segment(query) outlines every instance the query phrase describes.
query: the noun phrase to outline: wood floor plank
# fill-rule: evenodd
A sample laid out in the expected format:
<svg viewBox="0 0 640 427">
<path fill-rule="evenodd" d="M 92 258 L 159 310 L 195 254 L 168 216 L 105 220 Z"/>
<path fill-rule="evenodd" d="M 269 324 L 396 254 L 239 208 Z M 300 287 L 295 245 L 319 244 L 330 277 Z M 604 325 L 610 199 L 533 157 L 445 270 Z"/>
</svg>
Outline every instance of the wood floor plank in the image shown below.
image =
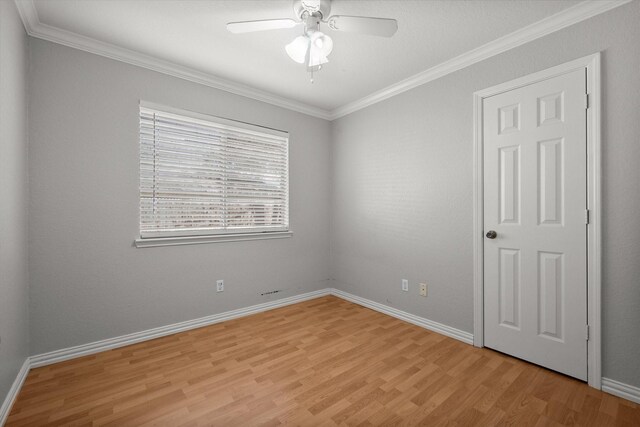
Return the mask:
<svg viewBox="0 0 640 427">
<path fill-rule="evenodd" d="M 640 426 L 640 405 L 591 389 L 584 383 L 487 349 L 479 349 L 399 320 L 330 296 L 105 352 L 34 369 L 30 372 L 9 416 L 7 426 L 64 426 L 75 425 L 154 426 L 244 426 L 311 425 L 315 426 L 480 425 L 557 426 L 561 425 Z"/>
</svg>

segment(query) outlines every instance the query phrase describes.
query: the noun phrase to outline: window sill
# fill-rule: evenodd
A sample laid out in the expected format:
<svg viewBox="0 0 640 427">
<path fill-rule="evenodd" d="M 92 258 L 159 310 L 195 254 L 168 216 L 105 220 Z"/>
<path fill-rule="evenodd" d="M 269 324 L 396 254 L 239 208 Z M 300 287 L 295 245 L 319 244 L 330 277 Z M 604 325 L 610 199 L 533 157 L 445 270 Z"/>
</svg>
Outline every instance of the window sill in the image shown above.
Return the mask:
<svg viewBox="0 0 640 427">
<path fill-rule="evenodd" d="M 260 240 L 290 238 L 293 234 L 293 231 L 280 231 L 276 232 L 265 232 L 251 233 L 195 236 L 166 237 L 148 238 L 139 238 L 134 241 L 135 248 L 143 248 L 165 246 L 188 245 L 229 242 L 242 241 Z"/>
</svg>

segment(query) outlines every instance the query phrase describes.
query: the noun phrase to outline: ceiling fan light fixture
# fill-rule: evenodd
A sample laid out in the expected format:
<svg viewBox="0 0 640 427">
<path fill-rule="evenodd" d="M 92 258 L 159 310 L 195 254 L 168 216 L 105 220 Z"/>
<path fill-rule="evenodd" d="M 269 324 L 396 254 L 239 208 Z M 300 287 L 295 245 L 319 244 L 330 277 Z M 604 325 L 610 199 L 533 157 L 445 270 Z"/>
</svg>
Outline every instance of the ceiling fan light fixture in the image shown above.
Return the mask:
<svg viewBox="0 0 640 427">
<path fill-rule="evenodd" d="M 291 43 L 290 43 L 285 46 L 285 49 L 290 58 L 294 61 L 301 64 L 305 63 L 310 41 L 306 35 L 296 37 Z"/>
<path fill-rule="evenodd" d="M 333 42 L 331 38 L 323 33 L 315 30 L 314 32 L 297 37 L 290 43 L 285 46 L 285 49 L 290 58 L 296 62 L 302 64 L 306 62 L 308 67 L 311 68 L 330 62 L 327 57 L 331 52 L 333 48 Z"/>
<path fill-rule="evenodd" d="M 337 15 L 330 15 L 331 5 L 331 0 L 293 0 L 293 8 L 296 19 L 286 18 L 231 22 L 227 23 L 227 29 L 235 34 L 278 29 L 290 28 L 300 25 L 304 26 L 303 35 L 297 37 L 285 46 L 285 50 L 290 58 L 296 63 L 305 64 L 313 83 L 313 73 L 320 70 L 324 64 L 329 62 L 328 57 L 331 53 L 333 48 L 333 39 L 320 31 L 321 24 L 327 26 L 330 30 L 372 35 L 384 37 L 392 37 L 399 28 L 396 19 L 359 16 Z"/>
</svg>

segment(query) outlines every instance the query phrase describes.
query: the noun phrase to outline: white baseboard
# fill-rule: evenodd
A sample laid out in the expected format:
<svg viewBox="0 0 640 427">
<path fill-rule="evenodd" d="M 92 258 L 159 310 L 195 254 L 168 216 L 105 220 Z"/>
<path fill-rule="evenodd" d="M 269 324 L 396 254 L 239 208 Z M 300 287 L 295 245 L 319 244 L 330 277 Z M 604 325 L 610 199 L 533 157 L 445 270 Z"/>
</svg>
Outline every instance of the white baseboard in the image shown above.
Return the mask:
<svg viewBox="0 0 640 427">
<path fill-rule="evenodd" d="M 461 341 L 465 343 L 473 345 L 473 334 L 418 316 L 389 306 L 348 293 L 337 289 L 331 288 L 331 294 L 346 300 L 402 320 L 441 334 Z"/>
<path fill-rule="evenodd" d="M 235 310 L 178 323 L 89 343 L 36 355 L 30 357 L 30 367 L 35 368 L 137 343 L 201 327 L 281 307 L 331 294 L 344 299 L 394 317 L 442 334 L 469 343 L 473 342 L 472 334 L 427 319 L 333 288 L 326 288 L 320 290 Z"/>
<path fill-rule="evenodd" d="M 473 334 L 364 298 L 333 288 L 326 288 L 320 290 L 251 306 L 205 317 L 99 341 L 29 357 L 24 363 L 0 409 L 0 426 L 4 425 L 14 402 L 25 380 L 30 368 L 35 368 L 136 343 L 193 329 L 278 308 L 327 295 L 332 295 L 441 334 L 461 341 L 468 344 L 473 345 Z M 613 395 L 635 402 L 640 404 L 640 388 L 602 377 L 602 390 Z"/>
<path fill-rule="evenodd" d="M 331 292 L 326 288 L 321 290 L 306 293 L 294 296 L 221 313 L 196 319 L 129 334 L 68 348 L 57 350 L 39 355 L 31 356 L 31 367 L 35 368 L 75 358 L 125 346 L 189 330 L 273 309 L 324 296 Z"/>
<path fill-rule="evenodd" d="M 636 403 L 640 404 L 640 387 L 631 386 L 611 379 L 606 378 L 602 378 L 601 389 L 605 392 L 628 400 Z"/>
<path fill-rule="evenodd" d="M 225 321 L 285 306 L 331 294 L 344 299 L 394 317 L 442 334 L 467 343 L 473 343 L 473 334 L 426 319 L 343 291 L 330 288 L 320 290 L 222 313 L 125 335 L 31 356 L 30 361 L 31 367 L 35 368 L 71 359 L 133 344 Z"/>
<path fill-rule="evenodd" d="M 4 401 L 0 407 L 0 426 L 4 426 L 9 415 L 11 409 L 25 380 L 30 369 L 30 358 L 27 358 L 23 364 Z"/>
</svg>

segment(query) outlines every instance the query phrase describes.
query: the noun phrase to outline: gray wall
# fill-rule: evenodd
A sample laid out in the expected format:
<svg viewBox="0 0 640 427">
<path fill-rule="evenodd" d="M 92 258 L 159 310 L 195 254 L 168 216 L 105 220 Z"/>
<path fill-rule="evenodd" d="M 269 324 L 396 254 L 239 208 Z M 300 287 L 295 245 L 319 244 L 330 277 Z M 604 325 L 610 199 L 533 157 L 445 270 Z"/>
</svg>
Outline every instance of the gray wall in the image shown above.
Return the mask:
<svg viewBox="0 0 640 427">
<path fill-rule="evenodd" d="M 27 251 L 27 203 L 28 197 L 27 174 L 27 104 L 28 44 L 27 37 L 13 2 L 0 1 L 0 8 L 0 406 L 29 353 Z"/>
<path fill-rule="evenodd" d="M 32 355 L 196 318 L 327 287 L 329 275 L 329 197 L 330 124 L 322 120 L 56 44 L 34 39 L 31 44 L 30 103 L 30 229 L 29 252 Z M 131 245 L 138 232 L 138 103 L 140 99 L 171 106 L 290 131 L 290 218 L 294 235 L 289 239 L 136 249 Z M 274 297 L 261 297 L 258 293 L 274 289 L 286 290 Z M 215 279 L 225 279 L 225 292 L 215 293 Z"/>
<path fill-rule="evenodd" d="M 640 2 L 634 2 L 444 77 L 335 121 L 332 130 L 333 157 L 332 208 L 332 276 L 338 288 L 469 332 L 473 331 L 472 147 L 473 135 L 472 96 L 473 92 L 599 51 L 603 52 L 603 259 L 603 376 L 640 387 L 640 214 L 640 115 Z M 428 299 L 418 298 L 417 281 L 430 283 Z M 410 279 L 411 293 L 400 292 L 401 278 Z"/>
</svg>

